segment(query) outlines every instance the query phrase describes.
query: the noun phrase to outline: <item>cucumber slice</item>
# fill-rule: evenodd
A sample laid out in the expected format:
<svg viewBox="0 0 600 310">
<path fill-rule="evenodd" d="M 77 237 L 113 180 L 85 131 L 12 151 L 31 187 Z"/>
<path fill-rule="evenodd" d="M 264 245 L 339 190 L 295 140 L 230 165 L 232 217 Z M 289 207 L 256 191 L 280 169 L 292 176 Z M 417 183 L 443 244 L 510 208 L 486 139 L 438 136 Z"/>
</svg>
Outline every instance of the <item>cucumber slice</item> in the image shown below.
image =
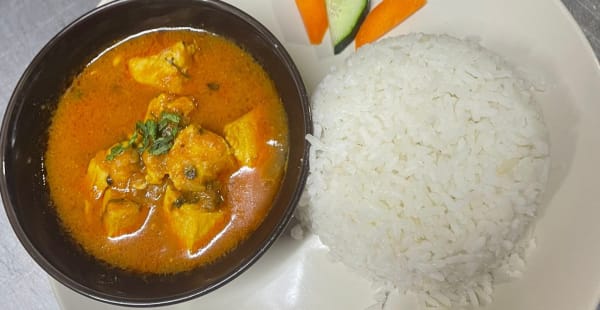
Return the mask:
<svg viewBox="0 0 600 310">
<path fill-rule="evenodd" d="M 341 52 L 353 41 L 360 26 L 366 17 L 369 10 L 369 0 L 325 0 L 326 5 L 329 25 L 330 36 L 334 47 L 334 54 L 338 54 Z"/>
</svg>

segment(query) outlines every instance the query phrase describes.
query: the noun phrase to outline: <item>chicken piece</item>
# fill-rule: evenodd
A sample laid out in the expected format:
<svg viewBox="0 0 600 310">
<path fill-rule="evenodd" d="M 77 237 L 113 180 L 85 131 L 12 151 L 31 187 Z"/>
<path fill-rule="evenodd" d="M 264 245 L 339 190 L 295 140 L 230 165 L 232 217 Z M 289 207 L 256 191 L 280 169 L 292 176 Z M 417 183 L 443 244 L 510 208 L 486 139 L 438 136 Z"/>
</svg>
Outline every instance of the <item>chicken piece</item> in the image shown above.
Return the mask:
<svg viewBox="0 0 600 310">
<path fill-rule="evenodd" d="M 224 132 L 225 138 L 233 150 L 234 155 L 240 164 L 245 166 L 252 167 L 255 165 L 259 155 L 259 135 L 261 126 L 260 113 L 258 109 L 253 109 L 253 110 L 243 115 L 243 116 L 228 124 L 224 128 Z"/>
<path fill-rule="evenodd" d="M 95 157 L 90 160 L 88 167 L 86 176 L 93 199 L 97 199 L 101 198 L 106 188 L 111 187 L 125 189 L 142 189 L 146 187 L 146 182 L 142 170 L 141 162 L 139 158 L 139 154 L 133 148 L 125 148 L 121 153 L 110 160 L 107 159 L 107 155 L 111 152 L 103 150 L 97 153 Z"/>
<path fill-rule="evenodd" d="M 146 113 L 145 120 L 154 119 L 158 119 L 162 112 L 169 112 L 178 114 L 186 118 L 196 107 L 194 103 L 190 98 L 186 97 L 175 97 L 164 94 L 160 94 L 160 95 L 150 101 Z"/>
<path fill-rule="evenodd" d="M 224 202 L 221 186 L 218 182 L 211 182 L 201 191 L 180 191 L 173 187 L 172 184 L 168 184 L 165 193 L 165 199 L 163 203 L 167 211 L 171 208 L 178 208 L 186 204 L 194 205 L 207 212 L 217 211 Z"/>
<path fill-rule="evenodd" d="M 111 160 L 106 159 L 106 153 L 104 153 L 104 158 L 102 162 L 103 165 L 108 168 L 108 173 L 107 182 L 109 186 L 122 189 L 143 189 L 146 185 L 142 171 L 142 164 L 138 152 L 132 148 L 125 148 L 122 153 L 116 156 Z"/>
<path fill-rule="evenodd" d="M 189 65 L 192 60 L 192 56 L 197 48 L 193 45 L 187 45 L 180 41 L 169 47 L 157 54 L 146 57 L 134 57 L 128 61 L 128 67 L 132 76 L 137 82 L 155 87 L 171 93 L 181 93 L 184 81 L 189 78 L 188 71 Z"/>
<path fill-rule="evenodd" d="M 103 212 L 102 208 L 97 206 L 101 204 L 96 200 L 87 200 L 87 198 L 84 202 L 84 211 L 85 219 L 89 222 L 97 222 L 102 216 Z"/>
<path fill-rule="evenodd" d="M 95 157 L 91 159 L 88 165 L 86 176 L 86 179 L 92 195 L 93 199 L 97 199 L 101 198 L 105 190 L 109 185 L 107 181 L 109 175 L 107 167 L 101 164 L 105 156 L 106 156 L 104 151 L 98 153 Z"/>
<path fill-rule="evenodd" d="M 188 116 L 195 108 L 194 102 L 188 97 L 176 97 L 171 95 L 161 94 L 150 101 L 146 112 L 145 121 L 151 120 L 159 121 L 160 117 L 163 112 L 175 113 L 183 117 L 183 123 L 187 123 L 189 121 Z M 146 170 L 146 174 L 145 178 L 147 183 L 152 184 L 161 184 L 164 178 L 167 174 L 165 163 L 165 156 L 161 155 L 152 155 L 145 151 L 142 155 L 142 160 Z"/>
<path fill-rule="evenodd" d="M 148 209 L 142 207 L 137 203 L 125 198 L 115 198 L 113 194 L 112 190 L 108 190 L 105 195 L 103 202 L 104 208 L 104 212 L 102 215 L 102 222 L 109 238 L 113 238 L 134 233 L 141 229 L 145 221 L 148 214 Z"/>
<path fill-rule="evenodd" d="M 227 143 L 222 137 L 209 131 L 193 125 L 190 125 L 181 131 L 175 140 L 173 146 L 167 155 L 166 162 L 166 166 L 168 174 L 176 189 L 183 191 L 201 191 L 205 189 L 207 183 L 216 180 L 222 173 L 232 171 L 235 167 L 235 160 Z"/>
<path fill-rule="evenodd" d="M 145 168 L 146 175 L 145 176 L 145 181 L 149 184 L 153 184 L 155 185 L 162 184 L 163 181 L 168 172 L 167 172 L 165 160 L 165 155 L 157 155 L 159 156 L 149 154 L 149 152 L 145 152 L 142 154 L 142 158 Z"/>
<path fill-rule="evenodd" d="M 171 228 L 177 236 L 185 248 L 191 252 L 195 252 L 201 244 L 200 241 L 209 242 L 205 236 L 216 229 L 221 229 L 225 226 L 227 218 L 226 213 L 221 210 L 214 210 L 214 205 L 210 198 L 204 199 L 213 195 L 207 192 L 201 193 L 183 193 L 178 191 L 171 186 L 168 186 L 164 195 L 163 206 L 170 224 Z M 206 194 L 206 198 L 197 198 L 202 196 Z"/>
</svg>

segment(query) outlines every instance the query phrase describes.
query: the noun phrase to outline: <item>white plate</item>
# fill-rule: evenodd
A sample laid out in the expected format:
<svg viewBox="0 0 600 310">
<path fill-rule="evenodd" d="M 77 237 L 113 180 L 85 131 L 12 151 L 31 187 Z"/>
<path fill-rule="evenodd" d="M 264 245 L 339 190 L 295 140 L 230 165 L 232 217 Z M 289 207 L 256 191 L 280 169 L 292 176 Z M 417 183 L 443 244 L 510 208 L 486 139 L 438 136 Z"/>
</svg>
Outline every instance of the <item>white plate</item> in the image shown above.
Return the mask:
<svg viewBox="0 0 600 310">
<path fill-rule="evenodd" d="M 596 194 L 600 187 L 600 86 L 600 67 L 588 43 L 575 22 L 559 0 L 502 0 L 492 1 L 470 0 L 430 0 L 425 7 L 393 31 L 391 35 L 412 32 L 445 33 L 460 37 L 479 37 L 483 45 L 501 54 L 536 81 L 546 81 L 545 92 L 537 94 L 550 129 L 553 163 L 549 188 L 549 202 L 538 223 L 536 233 L 538 247 L 528 261 L 528 268 L 522 279 L 496 286 L 493 303 L 483 309 L 595 309 L 600 296 L 600 204 Z M 297 242 L 285 234 L 260 261 L 233 282 L 209 295 L 168 308 L 177 309 L 363 309 L 373 304 L 373 292 L 369 284 L 340 265 L 329 262 L 326 257 L 327 251 L 313 235 Z M 309 46 L 293 0 L 234 0 L 230 2 L 244 10 L 267 26 L 283 43 L 296 62 L 308 88 L 312 90 L 331 65 L 341 62 L 351 51 L 350 47 L 341 55 L 334 57 L 327 37 L 321 46 Z M 92 310 L 110 307 L 81 296 L 54 282 L 56 295 L 63 308 Z M 411 303 L 409 299 L 393 295 L 385 309 L 396 309 L 401 304 Z"/>
</svg>

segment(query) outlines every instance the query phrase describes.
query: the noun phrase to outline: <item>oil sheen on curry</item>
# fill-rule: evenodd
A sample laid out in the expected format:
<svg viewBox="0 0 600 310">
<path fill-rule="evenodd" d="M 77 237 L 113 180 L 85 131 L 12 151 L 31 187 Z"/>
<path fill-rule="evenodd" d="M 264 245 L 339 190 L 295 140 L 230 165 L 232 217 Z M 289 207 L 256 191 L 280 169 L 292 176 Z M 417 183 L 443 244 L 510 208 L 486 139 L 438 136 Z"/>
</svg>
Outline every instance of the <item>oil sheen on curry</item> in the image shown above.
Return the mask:
<svg viewBox="0 0 600 310">
<path fill-rule="evenodd" d="M 192 30 L 164 29 L 139 35 L 120 43 L 101 54 L 78 75 L 60 100 L 49 131 L 49 142 L 45 160 L 51 195 L 63 224 L 72 236 L 92 255 L 115 266 L 134 271 L 156 273 L 172 273 L 187 270 L 213 261 L 234 248 L 258 227 L 269 210 L 285 169 L 288 147 L 288 132 L 286 115 L 273 83 L 260 65 L 245 51 L 227 39 L 210 33 Z"/>
</svg>

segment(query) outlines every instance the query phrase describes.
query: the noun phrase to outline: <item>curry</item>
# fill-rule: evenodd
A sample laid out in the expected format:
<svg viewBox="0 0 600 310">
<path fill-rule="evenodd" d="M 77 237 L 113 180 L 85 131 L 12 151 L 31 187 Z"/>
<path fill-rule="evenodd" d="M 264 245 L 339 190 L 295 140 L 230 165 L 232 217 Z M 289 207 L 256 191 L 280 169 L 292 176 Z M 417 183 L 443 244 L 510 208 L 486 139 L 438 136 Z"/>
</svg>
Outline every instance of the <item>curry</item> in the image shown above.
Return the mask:
<svg viewBox="0 0 600 310">
<path fill-rule="evenodd" d="M 77 76 L 61 98 L 51 124 L 45 162 L 51 197 L 64 227 L 86 251 L 99 259 L 124 269 L 154 273 L 174 273 L 212 262 L 234 248 L 255 230 L 269 211 L 285 169 L 288 147 L 287 117 L 274 84 L 262 67 L 245 51 L 229 40 L 207 32 L 177 29 L 163 29 L 132 37 L 101 53 Z"/>
</svg>

